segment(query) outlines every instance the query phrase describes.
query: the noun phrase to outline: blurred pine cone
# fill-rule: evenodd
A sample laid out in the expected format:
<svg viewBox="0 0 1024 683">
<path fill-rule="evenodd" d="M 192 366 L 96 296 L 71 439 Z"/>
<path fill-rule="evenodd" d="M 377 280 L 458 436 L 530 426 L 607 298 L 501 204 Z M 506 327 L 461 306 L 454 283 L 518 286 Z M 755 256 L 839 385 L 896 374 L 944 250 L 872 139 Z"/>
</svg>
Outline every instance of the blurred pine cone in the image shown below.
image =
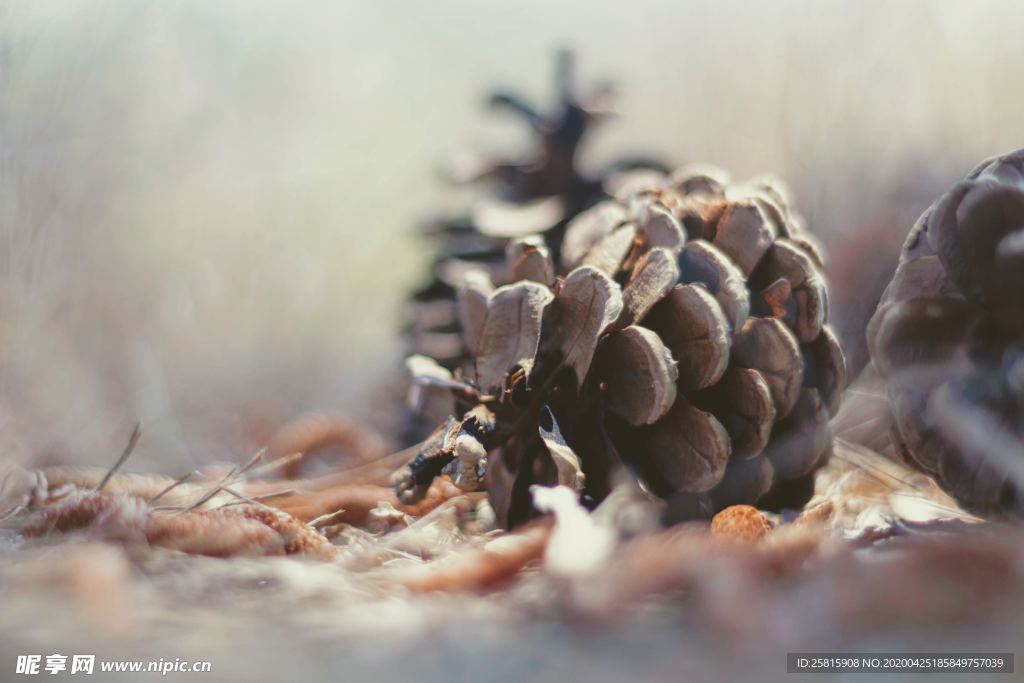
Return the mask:
<svg viewBox="0 0 1024 683">
<path fill-rule="evenodd" d="M 531 517 L 530 485 L 562 483 L 578 490 L 585 502 L 597 503 L 620 481 L 637 480 L 649 491 L 669 499 L 668 521 L 707 517 L 730 504 L 759 502 L 764 506 L 800 507 L 813 492 L 813 473 L 831 454 L 830 416 L 836 411 L 846 377 L 842 353 L 827 325 L 828 301 L 820 254 L 789 209 L 786 192 L 774 178 L 731 185 L 721 171 L 688 168 L 669 176 L 645 170 L 615 174 L 606 187 L 615 196 L 580 214 L 568 225 L 557 261 L 541 237 L 525 237 L 510 241 L 504 266 L 512 283 L 495 289 L 484 271 L 474 271 L 460 284 L 458 305 L 464 343 L 474 356 L 473 364 L 454 374 L 420 355 L 409 362 L 420 391 L 448 391 L 455 397 L 456 415 L 434 433 L 410 464 L 397 472 L 392 481 L 401 500 L 416 501 L 437 474 L 445 473 L 466 490 L 485 486 L 501 523 L 511 527 Z"/>
<path fill-rule="evenodd" d="M 528 126 L 534 142 L 524 157 L 515 159 L 483 157 L 472 152 L 465 153 L 450 166 L 448 179 L 457 184 L 476 184 L 485 189 L 467 215 L 446 216 L 425 221 L 423 230 L 439 242 L 431 270 L 431 279 L 411 296 L 406 334 L 411 352 L 427 355 L 453 370 L 470 358 L 460 333 L 460 324 L 454 304 L 455 293 L 468 270 L 483 269 L 494 284 L 508 282 L 504 254 L 508 241 L 528 235 L 543 235 L 543 244 L 557 256 L 567 220 L 606 196 L 602 187 L 607 176 L 621 169 L 637 166 L 660 168 L 658 163 L 645 158 L 619 160 L 593 178 L 583 174 L 578 165 L 579 148 L 594 126 L 609 117 L 610 87 L 604 86 L 581 98 L 574 83 L 572 54 L 560 51 L 557 58 L 556 80 L 557 100 L 554 110 L 546 116 L 516 94 L 495 91 L 490 98 L 490 105 L 513 112 Z"/>
<path fill-rule="evenodd" d="M 932 205 L 915 224 L 904 245 L 898 268 L 869 326 L 868 339 L 873 360 L 888 387 L 898 448 L 909 463 L 929 474 L 966 507 L 980 513 L 1020 515 L 1024 510 L 1021 489 L 1024 478 L 1024 149 L 985 161 Z"/>
</svg>

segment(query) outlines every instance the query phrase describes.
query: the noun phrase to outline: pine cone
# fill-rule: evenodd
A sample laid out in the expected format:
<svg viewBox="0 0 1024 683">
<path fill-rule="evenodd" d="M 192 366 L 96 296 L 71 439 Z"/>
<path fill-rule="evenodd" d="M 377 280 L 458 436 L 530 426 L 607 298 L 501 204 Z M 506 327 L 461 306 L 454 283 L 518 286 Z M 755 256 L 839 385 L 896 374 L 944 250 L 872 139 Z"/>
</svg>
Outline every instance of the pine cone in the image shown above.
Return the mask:
<svg viewBox="0 0 1024 683">
<path fill-rule="evenodd" d="M 601 86 L 585 97 L 579 95 L 573 81 L 573 58 L 569 52 L 558 53 L 556 76 L 557 105 L 551 115 L 544 115 L 517 95 L 498 91 L 489 98 L 492 106 L 511 111 L 522 119 L 534 137 L 533 149 L 522 159 L 493 159 L 467 154 L 448 173 L 452 182 L 480 184 L 487 191 L 475 201 L 468 215 L 440 217 L 426 222 L 423 229 L 440 243 L 432 268 L 431 280 L 411 296 L 406 333 L 412 352 L 429 356 L 453 370 L 472 358 L 460 335 L 461 326 L 454 304 L 456 291 L 468 271 L 483 269 L 494 284 L 509 282 L 505 261 L 505 250 L 511 240 L 530 235 L 543 235 L 543 244 L 557 256 L 567 221 L 605 196 L 603 188 L 605 178 L 618 170 L 642 165 L 659 168 L 657 163 L 648 159 L 622 159 L 595 177 L 588 177 L 577 166 L 578 149 L 595 124 L 609 117 L 605 107 L 611 90 Z"/>
<path fill-rule="evenodd" d="M 1020 515 L 1024 510 L 1020 489 L 1024 481 L 1024 210 L 1024 154 L 1023 150 L 985 161 L 938 200 L 920 217 L 905 242 L 898 267 L 868 328 L 869 347 L 875 364 L 886 383 L 893 413 L 897 446 L 910 464 L 931 475 L 965 506 L 980 513 Z"/>
<path fill-rule="evenodd" d="M 414 459 L 392 477 L 396 493 L 404 503 L 422 496 L 435 476 L 446 472 L 460 488 L 486 488 L 501 524 L 512 527 L 531 517 L 530 485 L 562 483 L 579 491 L 585 503 L 598 503 L 619 482 L 635 478 L 652 493 L 669 498 L 669 520 L 705 518 L 728 505 L 761 501 L 762 505 L 801 506 L 813 491 L 813 473 L 831 454 L 830 420 L 845 382 L 845 367 L 838 343 L 827 327 L 827 295 L 819 254 L 789 210 L 785 192 L 774 178 L 730 185 L 722 172 L 685 169 L 668 177 L 648 171 L 617 174 L 608 184 L 618 199 L 605 201 L 577 216 L 567 228 L 558 262 L 565 277 L 557 277 L 551 253 L 537 237 L 511 241 L 505 266 L 513 283 L 493 289 L 482 271 L 477 271 L 460 286 L 459 307 L 464 343 L 475 355 L 471 368 L 454 374 L 421 356 L 409 363 L 420 388 L 452 392 L 460 418 L 452 417 L 428 439 Z"/>
</svg>

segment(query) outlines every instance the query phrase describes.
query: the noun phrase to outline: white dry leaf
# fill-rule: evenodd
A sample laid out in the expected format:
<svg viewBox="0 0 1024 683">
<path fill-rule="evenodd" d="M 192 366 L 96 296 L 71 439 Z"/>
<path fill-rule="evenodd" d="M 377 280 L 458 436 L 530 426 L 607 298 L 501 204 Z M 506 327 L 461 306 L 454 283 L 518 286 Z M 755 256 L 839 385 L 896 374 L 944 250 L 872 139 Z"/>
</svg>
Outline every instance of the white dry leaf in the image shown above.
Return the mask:
<svg viewBox="0 0 1024 683">
<path fill-rule="evenodd" d="M 544 553 L 543 563 L 546 571 L 555 576 L 570 578 L 591 574 L 606 565 L 615 547 L 616 535 L 612 529 L 599 525 L 579 503 L 575 492 L 564 486 L 549 487 L 533 486 L 531 490 L 534 504 L 540 512 L 552 512 L 555 517 L 555 525 Z"/>
<path fill-rule="evenodd" d="M 548 287 L 535 282 L 525 281 L 497 288 L 488 300 L 487 311 L 480 337 L 476 366 L 478 384 L 483 391 L 492 392 L 501 388 L 507 372 L 512 368 L 521 367 L 528 378 L 538 349 L 544 313 L 554 296 Z"/>
</svg>

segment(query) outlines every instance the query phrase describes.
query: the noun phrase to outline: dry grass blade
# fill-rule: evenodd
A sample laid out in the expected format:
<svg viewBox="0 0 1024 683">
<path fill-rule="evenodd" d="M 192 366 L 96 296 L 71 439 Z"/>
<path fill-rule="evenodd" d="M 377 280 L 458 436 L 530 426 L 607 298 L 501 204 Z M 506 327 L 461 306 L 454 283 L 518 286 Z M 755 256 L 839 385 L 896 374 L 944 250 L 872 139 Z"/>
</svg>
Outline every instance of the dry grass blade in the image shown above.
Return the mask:
<svg viewBox="0 0 1024 683">
<path fill-rule="evenodd" d="M 200 507 L 211 499 L 221 491 L 229 483 L 233 481 L 239 470 L 239 466 L 233 466 L 216 485 L 204 494 L 196 501 L 184 510 L 191 511 Z"/>
<path fill-rule="evenodd" d="M 248 496 L 226 485 L 223 490 L 230 495 L 234 496 L 238 500 L 225 503 L 217 507 L 216 509 L 231 507 L 241 504 L 247 504 L 258 505 L 262 507 L 271 507 L 265 505 L 263 501 L 294 495 L 299 492 L 295 489 L 288 489 L 255 496 Z"/>
<path fill-rule="evenodd" d="M 104 477 L 97 485 L 94 490 L 100 492 L 133 452 L 138 442 L 141 435 L 141 422 L 137 422 L 135 425 L 124 450 L 118 459 L 108 471 Z"/>
<path fill-rule="evenodd" d="M 254 477 L 261 476 L 269 472 L 272 472 L 278 469 L 282 469 L 304 457 L 305 452 L 295 452 L 276 458 L 270 462 L 257 466 L 249 472 L 249 478 Z"/>
<path fill-rule="evenodd" d="M 177 487 L 183 484 L 196 474 L 196 470 L 191 470 L 170 484 L 148 500 L 147 502 L 151 505 L 163 497 Z"/>
</svg>

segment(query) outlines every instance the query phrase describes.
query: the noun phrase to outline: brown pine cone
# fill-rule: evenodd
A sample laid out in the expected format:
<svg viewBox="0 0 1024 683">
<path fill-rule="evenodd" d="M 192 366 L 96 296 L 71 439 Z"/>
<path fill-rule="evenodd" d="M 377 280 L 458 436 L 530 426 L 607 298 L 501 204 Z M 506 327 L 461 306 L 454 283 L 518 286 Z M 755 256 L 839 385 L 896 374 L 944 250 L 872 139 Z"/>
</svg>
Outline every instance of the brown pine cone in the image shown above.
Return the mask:
<svg viewBox="0 0 1024 683">
<path fill-rule="evenodd" d="M 485 272 L 478 271 L 460 287 L 459 307 L 464 344 L 475 352 L 472 368 L 454 374 L 420 356 L 409 363 L 422 390 L 452 392 L 458 411 L 427 440 L 417 456 L 392 479 L 402 502 L 417 500 L 437 474 L 448 473 L 456 484 L 469 490 L 485 486 L 501 523 L 514 527 L 532 516 L 530 485 L 564 483 L 580 492 L 584 502 L 597 503 L 619 482 L 632 477 L 653 493 L 669 498 L 669 521 L 707 517 L 730 504 L 757 503 L 793 507 L 803 505 L 813 489 L 813 473 L 831 455 L 830 415 L 836 411 L 846 375 L 842 352 L 826 325 L 828 306 L 820 255 L 789 210 L 785 192 L 773 178 L 731 185 L 721 172 L 683 170 L 669 177 L 650 172 L 621 174 L 612 179 L 608 189 L 620 199 L 604 201 L 571 221 L 558 258 L 565 277 L 557 277 L 551 254 L 536 237 L 511 242 L 506 263 L 511 284 L 492 289 Z"/>
<path fill-rule="evenodd" d="M 965 506 L 980 513 L 1019 515 L 1024 511 L 1021 488 L 1024 483 L 1024 149 L 985 161 L 932 205 L 914 225 L 903 248 L 899 265 L 869 326 L 868 339 L 873 360 L 888 387 L 898 448 L 909 463 L 929 474 Z"/>
</svg>

